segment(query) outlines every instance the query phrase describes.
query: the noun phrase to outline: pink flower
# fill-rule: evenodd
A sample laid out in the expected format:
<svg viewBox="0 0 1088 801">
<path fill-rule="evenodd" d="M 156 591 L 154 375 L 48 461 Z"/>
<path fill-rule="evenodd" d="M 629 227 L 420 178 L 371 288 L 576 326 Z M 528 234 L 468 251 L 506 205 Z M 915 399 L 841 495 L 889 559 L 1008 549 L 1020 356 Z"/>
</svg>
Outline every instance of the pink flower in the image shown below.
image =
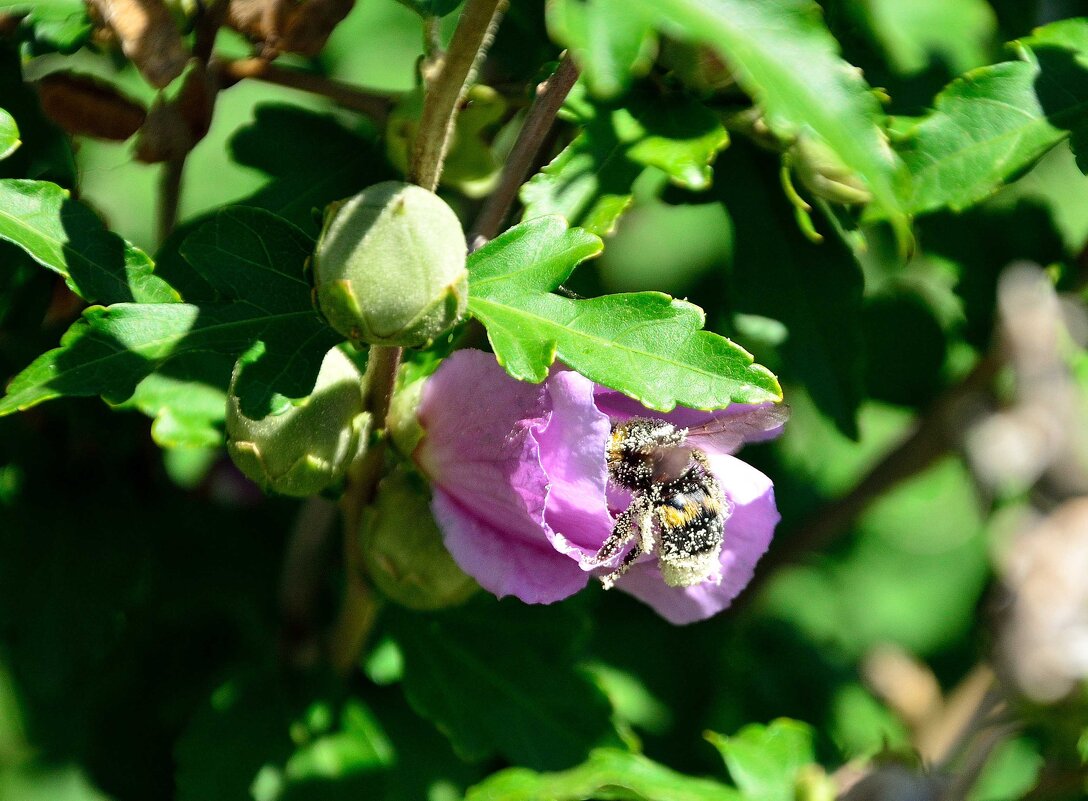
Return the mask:
<svg viewBox="0 0 1088 801">
<path fill-rule="evenodd" d="M 642 556 L 615 585 L 646 603 L 671 622 L 681 624 L 705 619 L 727 607 L 751 579 L 756 562 L 768 548 L 778 517 L 771 480 L 731 454 L 745 442 L 775 436 L 781 428 L 757 432 L 742 422 L 749 407 L 735 405 L 716 413 L 679 408 L 666 415 L 650 411 L 620 393 L 600 387 L 573 371 L 556 368 L 543 384 L 522 383 L 508 376 L 489 353 L 469 350 L 454 352 L 430 378 L 424 390 L 418 418 L 426 433 L 413 456 L 433 484 L 432 509 L 453 559 L 484 588 L 498 596 L 514 595 L 526 603 L 553 603 L 584 588 L 591 576 L 607 573 L 593 558 L 611 533 L 615 516 L 630 503 L 630 493 L 609 483 L 605 456 L 613 423 L 633 417 L 657 417 L 686 428 L 721 419 L 720 435 L 697 442 L 726 497 L 727 520 L 720 560 L 720 581 L 710 580 L 688 587 L 669 587 L 662 578 L 655 554 Z"/>
</svg>

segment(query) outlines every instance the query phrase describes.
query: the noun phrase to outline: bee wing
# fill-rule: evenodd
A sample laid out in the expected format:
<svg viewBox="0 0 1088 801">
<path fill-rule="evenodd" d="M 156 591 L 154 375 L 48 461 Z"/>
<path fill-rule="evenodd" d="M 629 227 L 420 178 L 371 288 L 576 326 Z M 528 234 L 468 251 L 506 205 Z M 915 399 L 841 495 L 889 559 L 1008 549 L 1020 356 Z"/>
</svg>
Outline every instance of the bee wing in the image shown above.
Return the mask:
<svg viewBox="0 0 1088 801">
<path fill-rule="evenodd" d="M 777 435 L 777 431 L 788 419 L 790 410 L 787 405 L 779 403 L 750 407 L 731 414 L 727 410 L 719 417 L 700 425 L 688 428 L 686 440 L 704 449 L 731 454 L 740 449 L 745 443 L 763 441 Z"/>
</svg>

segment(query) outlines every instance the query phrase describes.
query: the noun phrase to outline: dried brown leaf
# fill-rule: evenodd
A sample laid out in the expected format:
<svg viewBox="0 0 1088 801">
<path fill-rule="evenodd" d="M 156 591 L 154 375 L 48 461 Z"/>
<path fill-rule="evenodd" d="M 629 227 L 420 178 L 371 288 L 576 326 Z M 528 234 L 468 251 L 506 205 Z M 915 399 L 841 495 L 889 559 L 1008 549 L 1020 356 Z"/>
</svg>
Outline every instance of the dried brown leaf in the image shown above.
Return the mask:
<svg viewBox="0 0 1088 801">
<path fill-rule="evenodd" d="M 162 0 L 90 0 L 91 5 L 117 37 L 125 54 L 149 82 L 159 88 L 165 87 L 182 73 L 189 58 L 189 53 L 175 24 L 174 19 Z"/>
<path fill-rule="evenodd" d="M 147 114 L 143 105 L 124 95 L 114 86 L 91 76 L 64 71 L 47 74 L 36 83 L 43 112 L 68 133 L 119 141 L 127 140 L 141 127 Z"/>
</svg>

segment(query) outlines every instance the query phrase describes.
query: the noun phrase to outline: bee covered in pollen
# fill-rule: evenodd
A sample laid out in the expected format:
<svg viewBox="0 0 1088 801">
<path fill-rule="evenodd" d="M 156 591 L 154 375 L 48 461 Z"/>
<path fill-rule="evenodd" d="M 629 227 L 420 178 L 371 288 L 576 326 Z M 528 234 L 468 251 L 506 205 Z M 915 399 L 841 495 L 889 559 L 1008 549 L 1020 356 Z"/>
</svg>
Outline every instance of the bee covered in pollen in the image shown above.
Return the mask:
<svg viewBox="0 0 1088 801">
<path fill-rule="evenodd" d="M 606 454 L 609 480 L 632 494 L 631 504 L 616 517 L 612 532 L 594 557 L 598 566 L 610 565 L 625 547 L 630 546 L 615 569 L 600 578 L 607 590 L 644 554 L 656 554 L 664 582 L 671 587 L 689 587 L 708 581 L 721 582 L 720 557 L 733 504 L 713 473 L 700 442 L 715 450 L 736 450 L 744 442 L 782 425 L 788 417 L 788 407 L 780 404 L 755 407 L 695 427 L 683 428 L 661 419 L 636 417 L 614 423 Z"/>
</svg>

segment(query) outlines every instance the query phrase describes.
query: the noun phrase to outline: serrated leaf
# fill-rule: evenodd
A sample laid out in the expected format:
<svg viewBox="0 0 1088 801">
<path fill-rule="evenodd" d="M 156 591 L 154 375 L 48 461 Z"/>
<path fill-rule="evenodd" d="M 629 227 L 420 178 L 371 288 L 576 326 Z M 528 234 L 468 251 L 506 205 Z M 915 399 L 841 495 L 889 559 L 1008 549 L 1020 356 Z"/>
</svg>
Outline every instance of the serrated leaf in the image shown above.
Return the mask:
<svg viewBox="0 0 1088 801">
<path fill-rule="evenodd" d="M 303 263 L 310 250 L 310 240 L 287 222 L 259 209 L 233 208 L 224 210 L 194 234 L 189 253 L 193 266 L 220 296 L 220 302 L 200 305 L 181 303 L 117 303 L 105 308 L 91 306 L 65 335 L 59 348 L 42 355 L 10 383 L 7 396 L 0 401 L 0 417 L 56 397 L 100 395 L 114 404 L 128 400 L 148 375 L 169 370 L 172 362 L 190 354 L 202 354 L 202 360 L 214 366 L 228 364 L 244 353 L 248 356 L 238 385 L 243 411 L 258 419 L 292 398 L 304 397 L 312 389 L 323 355 L 340 340 L 312 307 L 308 285 L 303 276 Z M 133 400 L 139 406 L 147 400 Z"/>
<path fill-rule="evenodd" d="M 89 38 L 93 28 L 84 0 L 0 0 L 0 12 L 23 15 L 20 24 L 24 38 L 28 38 L 35 53 L 55 51 L 66 54 L 76 51 Z"/>
<path fill-rule="evenodd" d="M 906 207 L 916 215 L 944 207 L 959 211 L 983 199 L 1028 168 L 1055 146 L 1069 137 L 1083 172 L 1087 161 L 1083 138 L 1088 135 L 1088 19 L 1073 19 L 1047 25 L 1014 45 L 1021 60 L 1004 62 L 975 70 L 950 83 L 936 98 L 934 111 L 907 131 L 897 146 L 914 178 Z"/>
<path fill-rule="evenodd" d="M 6 158 L 14 152 L 20 145 L 19 132 L 15 119 L 5 110 L 0 107 L 0 160 Z"/>
<path fill-rule="evenodd" d="M 742 801 L 741 794 L 718 782 L 683 775 L 640 755 L 612 749 L 600 749 L 593 752 L 585 763 L 573 769 L 556 773 L 539 773 L 523 768 L 513 768 L 501 771 L 468 790 L 464 801 L 582 801 L 589 798 L 625 801 Z"/>
<path fill-rule="evenodd" d="M 644 75 L 652 66 L 656 50 L 656 38 L 651 22 L 641 14 L 633 13 L 627 0 L 554 0 L 545 6 L 548 29 L 552 38 L 570 50 L 576 63 L 580 68 L 590 92 L 601 98 L 610 98 L 627 89 L 632 79 Z"/>
<path fill-rule="evenodd" d="M 739 85 L 760 104 L 771 131 L 788 141 L 804 133 L 820 140 L 866 182 L 876 202 L 906 239 L 906 220 L 899 197 L 899 185 L 903 178 L 902 164 L 887 143 L 879 123 L 883 115 L 878 100 L 857 69 L 840 58 L 838 44 L 824 24 L 819 6 L 809 0 L 778 0 L 754 3 L 744 0 L 634 0 L 634 9 L 653 16 L 662 32 L 680 38 L 702 42 L 716 49 L 732 70 Z"/>
<path fill-rule="evenodd" d="M 522 380 L 543 381 L 556 358 L 592 380 L 628 394 L 649 408 L 667 412 L 677 405 L 713 410 L 734 403 L 757 403 L 781 400 L 781 390 L 775 377 L 735 343 L 702 328 L 704 317 L 700 308 L 657 292 L 619 294 L 578 301 L 552 294 L 581 261 L 600 252 L 600 239 L 580 229 L 568 229 L 562 219 L 552 216 L 521 223 L 473 254 L 469 259 L 470 313 L 484 324 L 497 358 L 510 375 Z"/>
<path fill-rule="evenodd" d="M 270 176 L 269 182 L 247 198 L 238 201 L 238 205 L 259 207 L 273 212 L 307 232 L 316 234 L 320 221 L 320 211 L 330 202 L 352 195 L 367 186 L 395 177 L 384 156 L 372 141 L 347 128 L 334 117 L 287 105 L 269 103 L 256 106 L 253 123 L 239 129 L 229 142 L 232 158 L 239 164 L 260 170 Z M 321 142 L 321 148 L 312 147 L 312 142 Z"/>
<path fill-rule="evenodd" d="M 230 356 L 217 358 L 215 354 L 198 352 L 173 359 L 160 371 L 147 376 L 136 387 L 132 396 L 116 408 L 122 409 L 133 408 L 154 419 L 151 428 L 152 439 L 162 448 L 206 448 L 218 446 L 222 443 L 226 404 L 226 394 L 222 388 L 229 379 L 233 361 Z"/>
<path fill-rule="evenodd" d="M 708 731 L 707 738 L 722 754 L 734 782 L 748 801 L 795 801 L 795 781 L 799 770 L 815 761 L 812 729 L 804 723 L 787 719 L 779 719 L 766 726 L 756 724 L 748 725 L 731 738 Z"/>
<path fill-rule="evenodd" d="M 181 246 L 181 254 L 218 294 L 221 301 L 248 310 L 258 319 L 281 321 L 261 327 L 261 334 L 246 347 L 246 357 L 239 365 L 239 375 L 235 388 L 240 396 L 242 412 L 256 420 L 283 407 L 290 399 L 305 396 L 312 388 L 323 356 L 342 339 L 312 307 L 311 288 L 302 269 L 313 248 L 313 243 L 302 231 L 275 215 L 257 208 L 237 207 L 226 209 L 196 230 Z"/>
<path fill-rule="evenodd" d="M 89 302 L 110 303 L 120 302 L 169 303 L 179 299 L 177 293 L 164 281 L 153 274 L 153 265 L 145 253 L 108 230 L 89 208 L 73 200 L 66 190 L 48 182 L 6 179 L 0 181 L 0 237 L 20 247 L 38 263 L 62 276 L 71 290 Z"/>
<path fill-rule="evenodd" d="M 712 172 L 709 165 L 728 142 L 728 135 L 717 116 L 696 101 L 679 96 L 654 98 L 636 96 L 619 108 L 582 106 L 584 129 L 554 160 L 522 187 L 520 196 L 525 207 L 524 220 L 551 214 L 561 214 L 571 223 L 599 235 L 606 235 L 613 230 L 619 217 L 631 202 L 632 183 L 650 166 L 662 170 L 673 183 L 697 191 L 710 186 Z"/>
<path fill-rule="evenodd" d="M 596 687 L 574 667 L 575 652 L 585 633 L 583 621 L 564 608 L 541 608 L 510 601 L 488 602 L 426 615 L 390 608 L 387 632 L 402 650 L 404 662 L 403 688 L 410 703 L 419 714 L 435 723 L 463 758 L 477 761 L 498 753 L 515 763 L 543 769 L 564 768 L 583 760 L 592 747 L 617 740 L 609 722 L 608 702 Z"/>
</svg>

